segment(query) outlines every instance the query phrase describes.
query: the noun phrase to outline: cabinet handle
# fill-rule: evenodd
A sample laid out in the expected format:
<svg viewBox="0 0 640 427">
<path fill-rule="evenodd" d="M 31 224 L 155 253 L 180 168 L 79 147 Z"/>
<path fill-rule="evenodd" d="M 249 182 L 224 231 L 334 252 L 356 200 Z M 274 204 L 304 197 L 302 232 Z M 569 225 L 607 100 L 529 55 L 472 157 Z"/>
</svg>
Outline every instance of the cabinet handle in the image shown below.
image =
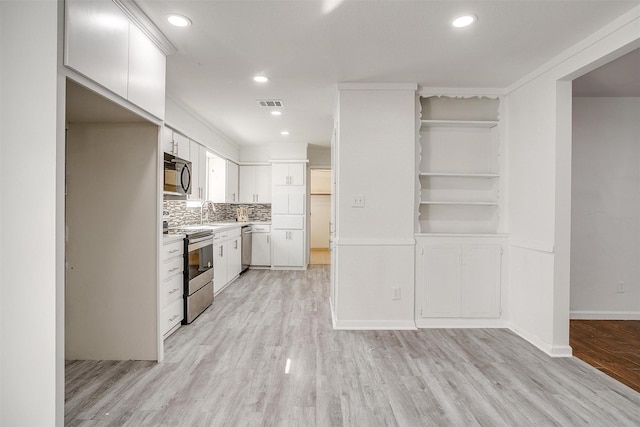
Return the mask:
<svg viewBox="0 0 640 427">
<path fill-rule="evenodd" d="M 234 249 L 238 249 L 238 242 L 236 239 L 234 242 Z"/>
<path fill-rule="evenodd" d="M 224 246 L 220 246 L 220 251 L 221 257 L 224 257 Z"/>
<path fill-rule="evenodd" d="M 170 268 L 169 272 L 173 272 L 178 270 L 180 267 L 175 267 L 171 269 Z"/>
<path fill-rule="evenodd" d="M 179 288 L 175 288 L 167 293 L 172 294 L 179 290 Z"/>
<path fill-rule="evenodd" d="M 260 195 L 256 194 L 256 200 L 254 201 L 259 202 L 259 196 Z"/>
<path fill-rule="evenodd" d="M 178 318 L 180 316 L 177 314 L 173 316 L 169 319 L 169 322 L 171 322 Z"/>
<path fill-rule="evenodd" d="M 266 242 L 269 243 L 270 243 L 270 235 L 267 235 L 266 238 Z"/>
<path fill-rule="evenodd" d="M 180 249 L 173 249 L 175 250 L 170 250 L 169 253 L 170 254 L 176 253 L 180 251 Z"/>
</svg>

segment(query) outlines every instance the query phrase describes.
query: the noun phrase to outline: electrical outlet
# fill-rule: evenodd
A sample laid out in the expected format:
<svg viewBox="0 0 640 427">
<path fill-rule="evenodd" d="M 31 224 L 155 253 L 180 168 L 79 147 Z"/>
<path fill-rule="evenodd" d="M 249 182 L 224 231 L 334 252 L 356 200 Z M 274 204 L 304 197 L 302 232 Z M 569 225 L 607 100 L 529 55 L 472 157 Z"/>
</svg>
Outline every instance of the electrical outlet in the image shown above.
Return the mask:
<svg viewBox="0 0 640 427">
<path fill-rule="evenodd" d="M 397 287 L 396 288 L 392 288 L 392 300 L 400 300 L 401 298 L 401 288 Z"/>
<path fill-rule="evenodd" d="M 624 287 L 624 283 L 620 281 L 620 282 L 617 283 L 617 292 L 619 293 L 623 293 L 625 292 Z"/>
<path fill-rule="evenodd" d="M 356 194 L 353 196 L 352 203 L 352 207 L 361 207 L 361 208 L 365 207 L 365 198 L 364 194 Z"/>
</svg>

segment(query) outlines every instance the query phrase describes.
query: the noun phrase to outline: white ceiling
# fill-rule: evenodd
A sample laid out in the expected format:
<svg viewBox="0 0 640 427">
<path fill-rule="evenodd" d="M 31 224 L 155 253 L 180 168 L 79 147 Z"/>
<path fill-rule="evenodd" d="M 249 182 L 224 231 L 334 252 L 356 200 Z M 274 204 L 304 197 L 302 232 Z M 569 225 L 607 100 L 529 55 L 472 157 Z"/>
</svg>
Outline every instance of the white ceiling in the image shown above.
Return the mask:
<svg viewBox="0 0 640 427">
<path fill-rule="evenodd" d="M 573 81 L 573 95 L 585 97 L 640 97 L 640 49 L 635 50 L 584 75 Z"/>
<path fill-rule="evenodd" d="M 136 0 L 142 9 L 179 50 L 167 60 L 167 95 L 179 103 L 188 107 L 239 145 L 291 142 L 329 145 L 333 124 L 332 115 L 338 82 L 416 83 L 434 87 L 506 87 L 556 55 L 639 4 L 640 1 L 548 0 L 471 1 L 397 0 L 364 1 L 348 0 L 268 1 Z M 261 98 L 275 98 L 284 100 L 283 116 L 275 118 L 255 101 Z M 479 21 L 471 28 L 455 29 L 450 26 L 452 18 L 463 13 L 475 13 Z M 165 21 L 168 13 L 182 13 L 194 22 L 186 29 L 172 27 Z M 252 76 L 258 73 L 270 76 L 271 82 L 260 85 L 252 82 Z M 286 138 L 279 134 L 284 128 L 291 132 Z"/>
</svg>

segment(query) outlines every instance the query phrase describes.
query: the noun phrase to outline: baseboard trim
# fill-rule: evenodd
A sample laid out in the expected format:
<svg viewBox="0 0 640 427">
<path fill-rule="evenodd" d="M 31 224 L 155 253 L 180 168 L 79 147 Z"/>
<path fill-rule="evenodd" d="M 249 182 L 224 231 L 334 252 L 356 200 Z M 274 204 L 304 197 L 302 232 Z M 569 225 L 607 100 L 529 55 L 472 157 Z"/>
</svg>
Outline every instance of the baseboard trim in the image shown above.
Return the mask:
<svg viewBox="0 0 640 427">
<path fill-rule="evenodd" d="M 332 324 L 333 329 L 336 329 L 336 317 L 334 307 L 331 298 L 329 298 L 329 303 L 331 316 Z"/>
<path fill-rule="evenodd" d="M 418 330 L 414 321 L 391 320 L 339 320 L 335 319 L 333 325 L 334 329 L 339 330 Z"/>
<path fill-rule="evenodd" d="M 570 319 L 577 320 L 640 320 L 640 311 L 587 311 L 578 310 L 570 312 Z"/>
<path fill-rule="evenodd" d="M 572 348 L 569 346 L 561 345 L 553 346 L 555 345 L 550 345 L 543 341 L 539 337 L 530 334 L 521 330 L 513 325 L 509 325 L 509 329 L 517 335 L 548 355 L 552 357 L 572 357 Z"/>
<path fill-rule="evenodd" d="M 487 328 L 507 328 L 507 324 L 505 320 L 501 319 L 479 319 L 457 318 L 421 318 L 415 320 L 417 328 L 434 329 L 438 328 L 445 329 L 460 329 L 464 328 L 468 329 Z"/>
</svg>

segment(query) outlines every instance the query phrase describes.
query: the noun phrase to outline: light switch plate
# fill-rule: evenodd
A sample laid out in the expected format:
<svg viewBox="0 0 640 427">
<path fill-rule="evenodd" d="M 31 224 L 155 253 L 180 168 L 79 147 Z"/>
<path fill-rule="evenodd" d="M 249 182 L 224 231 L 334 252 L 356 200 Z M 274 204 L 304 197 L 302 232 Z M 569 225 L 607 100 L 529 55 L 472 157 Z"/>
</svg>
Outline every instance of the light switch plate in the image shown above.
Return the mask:
<svg viewBox="0 0 640 427">
<path fill-rule="evenodd" d="M 352 203 L 352 207 L 357 207 L 361 208 L 365 207 L 365 199 L 364 194 L 357 194 L 353 196 Z"/>
</svg>

